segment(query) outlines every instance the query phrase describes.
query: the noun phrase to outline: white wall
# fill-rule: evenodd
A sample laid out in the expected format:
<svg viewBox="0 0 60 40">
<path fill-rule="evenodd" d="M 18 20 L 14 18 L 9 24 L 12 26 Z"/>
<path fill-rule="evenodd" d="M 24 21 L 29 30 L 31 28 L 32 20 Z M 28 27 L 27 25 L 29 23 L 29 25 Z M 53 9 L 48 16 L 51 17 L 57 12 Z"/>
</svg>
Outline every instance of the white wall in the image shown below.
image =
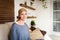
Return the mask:
<svg viewBox="0 0 60 40">
<path fill-rule="evenodd" d="M 37 10 L 33 10 L 27 9 L 28 11 L 28 15 L 33 15 L 37 17 L 38 18 L 34 19 L 36 23 L 36 27 L 38 27 L 43 30 L 47 31 L 48 34 L 52 34 L 51 33 L 53 29 L 53 22 L 52 24 L 53 18 L 53 7 L 52 9 L 53 5 L 52 7 L 53 3 L 52 5 L 53 1 L 51 0 L 47 0 L 47 7 L 49 8 L 44 9 L 42 6 L 41 2 L 38 0 L 36 0 L 33 5 L 32 7 L 33 7 Z M 17 20 L 16 16 L 18 15 L 18 10 L 22 7 L 18 4 L 23 3 L 26 1 L 27 1 L 27 2 L 30 7 L 30 0 L 19 0 L 15 0 L 15 22 Z M 30 26 L 30 21 L 33 19 L 27 19 L 27 21 L 26 21 L 29 26 Z"/>
</svg>

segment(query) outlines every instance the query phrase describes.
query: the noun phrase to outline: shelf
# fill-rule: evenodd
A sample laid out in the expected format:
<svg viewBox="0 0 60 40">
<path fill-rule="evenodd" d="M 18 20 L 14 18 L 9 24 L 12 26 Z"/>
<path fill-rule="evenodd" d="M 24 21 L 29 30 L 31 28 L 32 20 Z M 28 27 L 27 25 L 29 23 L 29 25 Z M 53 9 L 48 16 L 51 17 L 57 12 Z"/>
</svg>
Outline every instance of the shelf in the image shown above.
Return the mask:
<svg viewBox="0 0 60 40">
<path fill-rule="evenodd" d="M 21 2 L 20 6 L 30 9 L 35 10 L 35 8 L 27 5 L 27 3 L 26 1 L 23 5 Z"/>
<path fill-rule="evenodd" d="M 36 18 L 36 16 L 27 16 L 28 20 L 30 18 Z"/>
</svg>

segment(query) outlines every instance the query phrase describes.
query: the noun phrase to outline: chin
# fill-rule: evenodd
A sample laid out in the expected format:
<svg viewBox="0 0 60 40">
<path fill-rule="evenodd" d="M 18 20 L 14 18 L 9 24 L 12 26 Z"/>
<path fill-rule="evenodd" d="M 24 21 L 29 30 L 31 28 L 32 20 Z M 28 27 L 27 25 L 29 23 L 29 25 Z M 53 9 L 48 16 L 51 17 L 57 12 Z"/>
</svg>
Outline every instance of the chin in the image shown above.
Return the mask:
<svg viewBox="0 0 60 40">
<path fill-rule="evenodd" d="M 27 19 L 25 18 L 21 19 L 24 21 Z"/>
</svg>

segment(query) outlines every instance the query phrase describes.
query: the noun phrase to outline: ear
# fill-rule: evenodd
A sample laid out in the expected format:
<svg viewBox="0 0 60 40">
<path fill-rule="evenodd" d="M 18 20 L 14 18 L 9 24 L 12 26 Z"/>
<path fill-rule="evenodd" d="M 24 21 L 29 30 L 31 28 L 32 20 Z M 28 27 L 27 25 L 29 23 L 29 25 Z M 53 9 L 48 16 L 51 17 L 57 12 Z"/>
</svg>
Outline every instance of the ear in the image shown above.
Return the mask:
<svg viewBox="0 0 60 40">
<path fill-rule="evenodd" d="M 20 19 L 22 17 L 18 16 L 17 15 L 17 19 Z"/>
</svg>

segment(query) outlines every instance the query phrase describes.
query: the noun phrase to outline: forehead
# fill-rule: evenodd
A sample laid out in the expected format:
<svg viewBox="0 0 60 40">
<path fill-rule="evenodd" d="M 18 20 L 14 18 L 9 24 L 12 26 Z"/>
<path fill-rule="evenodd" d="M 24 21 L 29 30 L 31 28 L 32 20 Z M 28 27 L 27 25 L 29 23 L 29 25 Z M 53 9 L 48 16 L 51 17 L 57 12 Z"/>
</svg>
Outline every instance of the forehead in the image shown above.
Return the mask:
<svg viewBox="0 0 60 40">
<path fill-rule="evenodd" d="M 25 8 L 22 8 L 18 11 L 20 12 L 27 11 Z"/>
<path fill-rule="evenodd" d="M 26 13 L 26 11 L 22 11 L 21 13 Z"/>
</svg>

